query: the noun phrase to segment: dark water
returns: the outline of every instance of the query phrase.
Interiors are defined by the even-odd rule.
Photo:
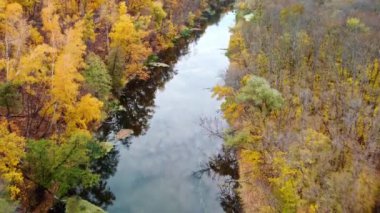
[[[113,213],[136,212],[239,212],[238,200],[233,191],[237,177],[237,168],[235,156],[231,150],[225,150],[222,146],[223,140],[216,137],[210,137],[209,133],[200,124],[200,120],[205,117],[215,119],[220,125],[221,116],[219,110],[220,102],[213,98],[210,89],[218,83],[223,83],[222,77],[229,64],[228,59],[225,55],[225,50],[228,46],[230,35],[229,29],[234,25],[235,15],[231,11],[219,17],[201,33],[194,37],[190,43],[185,41],[176,48],[159,56],[163,61],[172,65],[171,68],[152,70],[151,79],[147,81],[136,80],[129,83],[120,101],[124,108],[114,114],[104,126],[101,133],[116,144],[115,150],[94,165],[98,173],[102,175],[103,180],[99,186],[80,192],[83,197]],[[115,141],[115,134],[120,128],[134,129],[134,136],[123,141]]]

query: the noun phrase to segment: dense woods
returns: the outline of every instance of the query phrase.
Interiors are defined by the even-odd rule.
[[[233,30],[227,54],[231,62],[225,78],[225,84],[213,88],[214,95],[223,102],[221,108],[229,126],[225,134],[226,146],[236,151],[239,165],[239,192],[245,212],[375,212],[380,204],[380,2],[376,0],[236,0],[236,24]],[[117,105],[117,99],[130,89],[127,83],[135,81],[148,81],[154,74],[150,67],[160,64],[158,53],[173,47],[179,39],[189,37],[192,31],[200,30],[198,23],[226,1],[220,0],[83,0],[74,1],[52,0],[0,0],[0,211],[46,212],[57,202],[66,201],[69,209],[76,205],[76,198],[66,198],[70,190],[87,188],[97,184],[102,177],[91,168],[92,163],[106,155],[112,148],[112,144],[98,140],[94,133],[111,110]],[[139,97],[145,98],[156,91],[155,86],[149,94],[142,92]],[[132,107],[124,110],[137,114]]]
[[[150,73],[148,67],[149,63],[157,61],[157,53],[173,46],[181,36],[187,36],[196,25],[202,15],[206,15],[222,1],[214,0],[129,0],[125,1],[111,0],[87,0],[73,1],[51,0],[0,0],[0,162],[0,208],[10,213],[17,206],[20,211],[31,212],[46,212],[58,200],[62,199],[70,189],[77,187],[89,187],[98,182],[99,176],[91,170],[90,163],[104,155],[109,149],[109,144],[97,141],[93,134],[113,105],[114,98],[119,96],[123,87],[132,79],[149,79]]]
[[[380,2],[375,0],[355,0],[351,1],[335,0],[276,0],[272,1],[252,0],[240,0],[236,2],[237,14],[237,23],[231,39],[228,54],[231,60],[231,64],[226,76],[225,85],[214,87],[214,94],[225,101],[221,107],[230,126],[226,138],[226,144],[238,150],[240,168],[240,192],[245,212],[373,212],[380,201],[380,164],[380,70],[379,66],[380,34]]]

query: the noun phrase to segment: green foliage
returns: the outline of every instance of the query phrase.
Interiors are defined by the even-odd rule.
[[[225,140],[226,145],[231,146],[240,146],[246,144],[248,144],[252,142],[252,140],[250,140],[251,136],[249,131],[245,130],[246,131],[240,131],[235,135],[231,136],[227,136],[227,138]]]
[[[95,34],[95,24],[93,20],[93,12],[89,12],[85,14],[84,19],[84,26],[83,37],[84,41],[89,41],[94,42],[95,40],[96,35]]]
[[[167,14],[163,8],[162,3],[158,2],[154,2],[153,5],[152,9],[153,11],[153,19],[155,23],[157,28],[160,28],[158,27],[162,26],[163,21],[167,16]]]
[[[191,11],[188,16],[188,21],[187,21],[189,26],[192,27],[195,25],[196,14],[195,16]]]
[[[105,211],[91,203],[78,197],[71,197],[67,199],[66,205],[66,209],[65,213],[105,213]]]
[[[3,213],[12,212],[16,212],[16,211],[18,204],[10,200],[4,199],[6,198],[1,198],[1,195],[0,198],[0,212],[5,212]]]
[[[351,30],[357,32],[363,32],[368,31],[368,29],[365,25],[365,24],[360,21],[360,19],[356,18],[352,17],[354,18],[348,18],[346,22],[347,27]]]
[[[11,82],[7,82],[5,83],[1,83],[0,86],[0,107],[3,107],[7,109],[8,113],[11,111],[14,111],[20,108],[21,106],[21,95],[19,91],[19,86]]]
[[[112,81],[112,88],[115,93],[119,93],[119,91],[123,88],[124,84],[123,80],[123,73],[125,69],[126,64],[124,59],[125,55],[123,51],[119,48],[112,48],[107,58],[107,67],[110,77],[111,75]]]
[[[159,57],[155,54],[153,54],[149,56],[146,62],[146,64],[155,63],[153,62],[158,62],[159,61]]]
[[[110,74],[109,74],[106,66],[100,57],[93,53],[91,53],[86,57],[86,62],[87,66],[83,73],[85,80],[85,85],[87,88],[94,96],[103,100],[107,99],[110,94],[111,86],[111,78]]]
[[[90,186],[97,183],[99,178],[98,175],[92,173],[89,167],[91,160],[99,155],[99,150],[94,143],[98,143],[92,139],[92,137],[85,133],[79,132],[75,133],[66,140],[61,142],[49,140],[28,141],[28,151],[25,161],[26,160],[25,170],[30,171],[31,173],[32,179],[42,186],[48,189],[58,186],[57,193],[60,196],[64,195],[69,189],[79,186],[89,187]],[[97,149],[98,151],[94,152]]]
[[[244,86],[240,90],[237,95],[237,101],[244,104],[251,105],[257,108],[262,112],[266,114],[271,112],[275,110],[279,110],[284,104],[284,100],[279,92],[275,89],[271,88],[268,82],[263,78],[255,76],[252,76]]]
[[[180,34],[182,38],[187,38],[191,37],[192,33],[192,30],[186,27],[185,27],[181,30]]]

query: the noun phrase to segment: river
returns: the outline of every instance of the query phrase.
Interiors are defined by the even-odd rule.
[[[232,12],[227,12],[220,17],[189,43],[177,50],[177,54],[172,58],[164,55],[164,62],[171,64],[171,68],[153,70],[151,79],[145,82],[137,80],[129,83],[120,101],[124,108],[115,113],[102,130],[108,139],[115,142],[115,150],[94,167],[102,176],[103,182],[91,191],[82,192],[82,196],[104,208],[110,213],[143,212],[161,212],[165,213],[176,212],[231,212],[233,208],[228,207],[236,201],[230,188],[226,188],[227,180],[232,178],[228,171],[236,168],[231,168],[234,161],[233,156],[225,153],[222,147],[223,140],[211,136],[200,124],[201,118],[209,118],[221,120],[220,107],[220,102],[212,97],[211,88],[219,83],[223,84],[223,76],[229,65],[229,60],[225,55],[230,37],[230,28],[234,26],[236,15]],[[134,135],[123,141],[115,141],[115,131],[122,128],[134,129]],[[228,163],[225,169],[221,162],[227,159]],[[203,175],[196,172],[201,170],[208,174]],[[222,170],[224,174],[212,170]],[[213,167],[211,171],[208,167]]]

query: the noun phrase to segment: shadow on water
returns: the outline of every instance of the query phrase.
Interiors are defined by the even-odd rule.
[[[200,170],[193,173],[193,176],[199,179],[205,175],[214,179],[223,179],[223,184],[220,185],[220,193],[219,197],[221,205],[224,211],[229,213],[242,212],[240,198],[236,192],[239,185],[237,181],[239,178],[237,157],[234,149],[223,147],[221,151],[217,154],[211,157],[209,161],[201,166]]]
[[[112,204],[116,197],[115,196],[107,185],[107,179],[114,175],[117,170],[117,166],[119,161],[119,150],[113,149],[105,156],[99,159],[92,163],[92,170],[100,176],[100,181],[97,185],[90,188],[78,188],[70,190],[67,195],[68,197],[76,195],[104,209],[105,209]],[[65,212],[65,205],[63,202],[59,202],[48,212],[54,213],[58,213]]]
[[[160,62],[170,65],[170,68],[156,68],[151,70],[150,79],[145,81],[136,79],[129,82],[119,100],[124,109],[112,113],[98,131],[99,138],[103,140],[107,139],[111,133],[115,133],[122,129],[132,129],[134,132],[133,136],[137,136],[144,135],[149,128],[149,122],[154,113],[155,105],[156,91],[163,88],[168,81],[172,79],[176,72],[173,68],[181,56],[187,55],[189,48],[189,44],[200,38],[208,26],[219,22],[222,13],[217,13],[208,21],[201,25],[202,30],[194,33],[190,39],[179,39],[174,47],[159,54]],[[200,170],[193,173],[194,177],[201,178],[206,175],[214,179],[223,180],[220,189],[220,193],[219,197],[221,205],[225,212],[241,212],[240,200],[235,191],[238,186],[237,182],[238,176],[238,169],[235,151],[223,148],[220,153],[210,158],[210,161],[201,166]],[[107,184],[107,180],[114,175],[117,169],[119,158],[119,150],[113,149],[108,155],[94,162],[92,167],[95,172],[100,175],[101,179],[100,183],[96,186],[87,189],[79,188],[71,191],[69,195],[77,195],[104,209],[113,204],[115,200],[115,196]],[[128,148],[131,140],[126,139],[120,142]]]
[[[162,52],[157,56],[161,59],[159,61],[169,65],[169,68],[155,68],[150,70],[150,78],[146,80],[135,79],[129,82],[123,90],[121,97],[119,99],[120,103],[123,107],[123,109],[112,114],[101,127],[100,132],[104,138],[111,132],[116,132],[122,129],[130,129],[134,131],[134,136],[139,136],[144,134],[149,128],[149,121],[152,117],[154,113],[156,91],[163,88],[167,82],[171,80],[177,73],[173,68],[179,58],[188,54],[189,48],[189,44],[195,41],[196,42],[202,35],[207,27],[207,26],[219,23],[222,13],[218,13],[211,17],[208,21],[201,24],[201,31],[195,31],[190,38],[177,40],[174,47]],[[128,145],[128,141],[124,141],[125,145]]]
[[[101,179],[100,183],[96,186],[89,189],[81,190],[76,191],[83,199],[87,200],[96,205],[104,209],[111,205],[115,199],[115,196],[107,185],[107,181],[106,180],[110,177],[115,174],[119,157],[119,153],[117,149],[113,149],[109,154],[100,159],[93,163],[92,167],[95,173],[99,174]]]

